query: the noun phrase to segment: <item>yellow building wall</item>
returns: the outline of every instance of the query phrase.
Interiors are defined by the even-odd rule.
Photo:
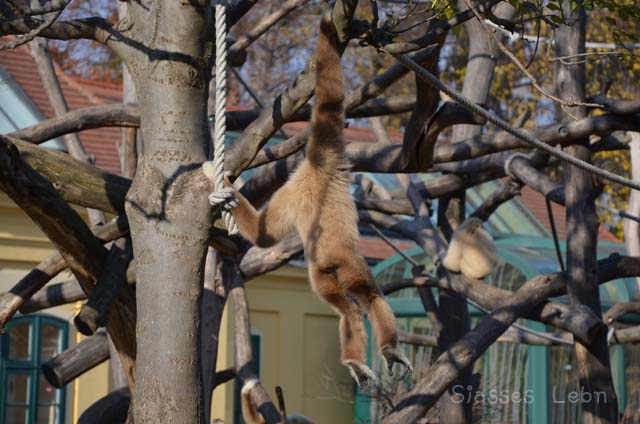
[[[337,316],[327,305],[319,300],[310,290],[305,269],[287,266],[251,281],[246,284],[253,332],[261,336],[260,376],[264,386],[275,401],[275,385],[283,388],[288,413],[306,414],[318,423],[351,423],[353,414],[353,382],[345,368],[340,363],[340,352]],[[54,251],[47,239],[25,214],[0,193],[0,292],[7,291],[25,274]],[[66,422],[74,424],[85,409],[109,392],[109,364],[105,362],[82,376],[67,386]],[[234,382],[229,382],[214,391],[212,405],[212,422],[234,423]],[[228,315],[231,305],[226,305],[219,336],[220,341],[217,370],[233,366],[233,342],[234,326]],[[69,325],[69,347],[79,342],[81,335],[76,332],[72,321],[79,304],[51,308],[44,313],[67,321]],[[71,278],[71,274],[65,271],[53,281],[59,281]]]
[[[2,194],[0,194],[0,293],[8,291],[12,287],[38,263],[54,252],[53,248],[46,237],[28,217]],[[66,386],[66,393],[65,422],[70,423],[75,423],[82,412],[97,400],[109,393],[109,366],[107,360]],[[69,337],[67,345],[72,346],[78,342],[81,335],[74,330],[73,319],[75,313],[79,308],[79,303],[75,305],[67,305],[46,310],[41,313],[69,322]],[[53,282],[66,280],[73,276],[68,272],[63,272],[55,278]]]
[[[340,348],[337,316],[327,305],[319,300],[310,290],[305,269],[288,266],[251,281],[246,284],[252,332],[261,336],[260,377],[263,385],[275,401],[275,387],[279,385],[283,390],[288,414],[296,413],[308,416],[318,423],[353,423],[354,382],[340,362]],[[230,382],[215,390],[212,406],[212,422],[234,423],[233,410],[234,383]],[[228,304],[223,319],[221,336],[221,348],[218,359],[218,369],[229,367],[233,362],[233,342],[234,326],[227,314],[232,310],[232,305]]]

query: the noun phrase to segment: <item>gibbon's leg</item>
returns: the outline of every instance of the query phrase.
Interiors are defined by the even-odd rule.
[[[374,374],[366,365],[366,334],[362,312],[355,302],[346,297],[336,278],[333,274],[321,271],[314,263],[309,265],[311,286],[316,294],[331,305],[338,313],[340,317],[340,323],[341,359],[343,364],[349,368],[351,374],[361,388],[366,391],[369,387],[375,386],[376,379]]]
[[[385,300],[379,288],[374,284],[372,276],[368,266],[362,257],[354,255],[337,269],[339,285],[352,295],[367,313],[372,325],[372,329],[376,337],[380,353],[387,363],[388,368],[391,373],[393,363],[397,362],[412,371],[412,366],[406,357],[397,348],[398,340],[395,317],[391,309]]]
[[[241,407],[242,417],[246,424],[265,424],[266,422],[264,418],[257,410],[251,399],[250,395],[250,391],[258,384],[258,380],[252,379],[246,382],[243,386],[241,390]]]
[[[237,190],[235,194],[238,201],[237,206],[231,210],[241,234],[253,244],[259,247],[268,247],[274,245],[284,237],[294,231],[294,212],[291,206],[291,200],[296,198],[290,193],[292,189],[290,185],[286,184],[275,193],[270,201],[262,211],[257,211],[245,197]],[[232,184],[225,177],[225,185],[232,188]]]
[[[442,266],[448,270],[454,272],[460,272],[461,267],[460,264],[462,257],[462,252],[463,248],[462,243],[458,240],[459,236],[458,236],[457,232],[454,232],[447,250],[446,255],[442,261]]]

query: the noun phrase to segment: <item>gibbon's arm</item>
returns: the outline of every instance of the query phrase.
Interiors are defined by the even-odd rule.
[[[260,247],[268,247],[275,244],[294,228],[291,223],[287,224],[286,216],[281,216],[286,212],[286,208],[280,206],[281,200],[277,200],[275,194],[273,199],[262,212],[258,212],[247,200],[241,193],[236,191],[234,195],[237,201],[237,206],[231,210],[231,212],[237,224],[241,234],[253,244]],[[208,161],[203,163],[202,170],[206,177],[214,184],[215,178],[215,170],[213,162]],[[226,176],[224,182],[225,187],[233,188],[232,184]],[[276,223],[270,225],[273,220]]]
[[[294,230],[295,197],[294,193],[291,193],[291,188],[285,185],[274,194],[272,198],[262,211],[258,212],[245,197],[237,190],[235,194],[238,201],[238,206],[230,210],[234,218],[242,235],[253,244],[259,247],[268,247],[275,244]],[[229,180],[225,178],[225,185],[230,188],[232,185]]]

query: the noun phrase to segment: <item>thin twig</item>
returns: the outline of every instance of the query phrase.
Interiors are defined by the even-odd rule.
[[[601,203],[600,203],[596,205],[598,207],[608,211],[613,214],[636,222],[640,222],[640,218],[633,215],[628,214],[626,211],[616,209],[608,206]]]
[[[379,230],[375,224],[369,222],[369,225],[379,237],[395,251],[403,258],[413,266],[416,267],[422,266],[419,264],[412,258],[406,254],[401,250],[388,238]]]
[[[229,67],[236,78],[241,84],[245,90],[254,101],[260,109],[264,109],[264,104],[255,92],[241,76],[237,70],[233,67]],[[283,137],[287,138],[289,137],[281,126],[278,131]]]
[[[537,80],[519,60],[499,39],[489,27],[469,0],[464,0],[468,7],[476,17],[483,27],[489,36],[496,44],[499,48],[520,70],[531,81],[531,85],[535,88],[544,96],[565,107],[576,107],[580,106],[594,108],[601,108],[602,105],[594,103],[589,103],[564,100],[546,91],[537,81]]]
[[[61,8],[60,10],[53,12],[52,16],[48,19],[43,20],[42,23],[20,38],[16,40],[2,44],[0,46],[0,50],[13,49],[17,47],[25,44],[31,41],[41,33],[52,25],[59,17],[65,8]]]
[[[550,62],[560,61],[562,63],[566,65],[573,65],[577,64],[584,63],[584,61],[567,61],[570,59],[575,59],[580,57],[599,56],[615,56],[619,57],[621,56],[636,57],[640,57],[640,54],[635,54],[628,52],[616,51],[611,52],[587,52],[571,55],[553,57],[546,59]]]

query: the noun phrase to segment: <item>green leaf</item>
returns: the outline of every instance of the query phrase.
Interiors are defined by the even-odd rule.
[[[564,23],[564,19],[561,17],[557,15],[551,15],[550,18],[553,22],[558,24],[562,24]]]

